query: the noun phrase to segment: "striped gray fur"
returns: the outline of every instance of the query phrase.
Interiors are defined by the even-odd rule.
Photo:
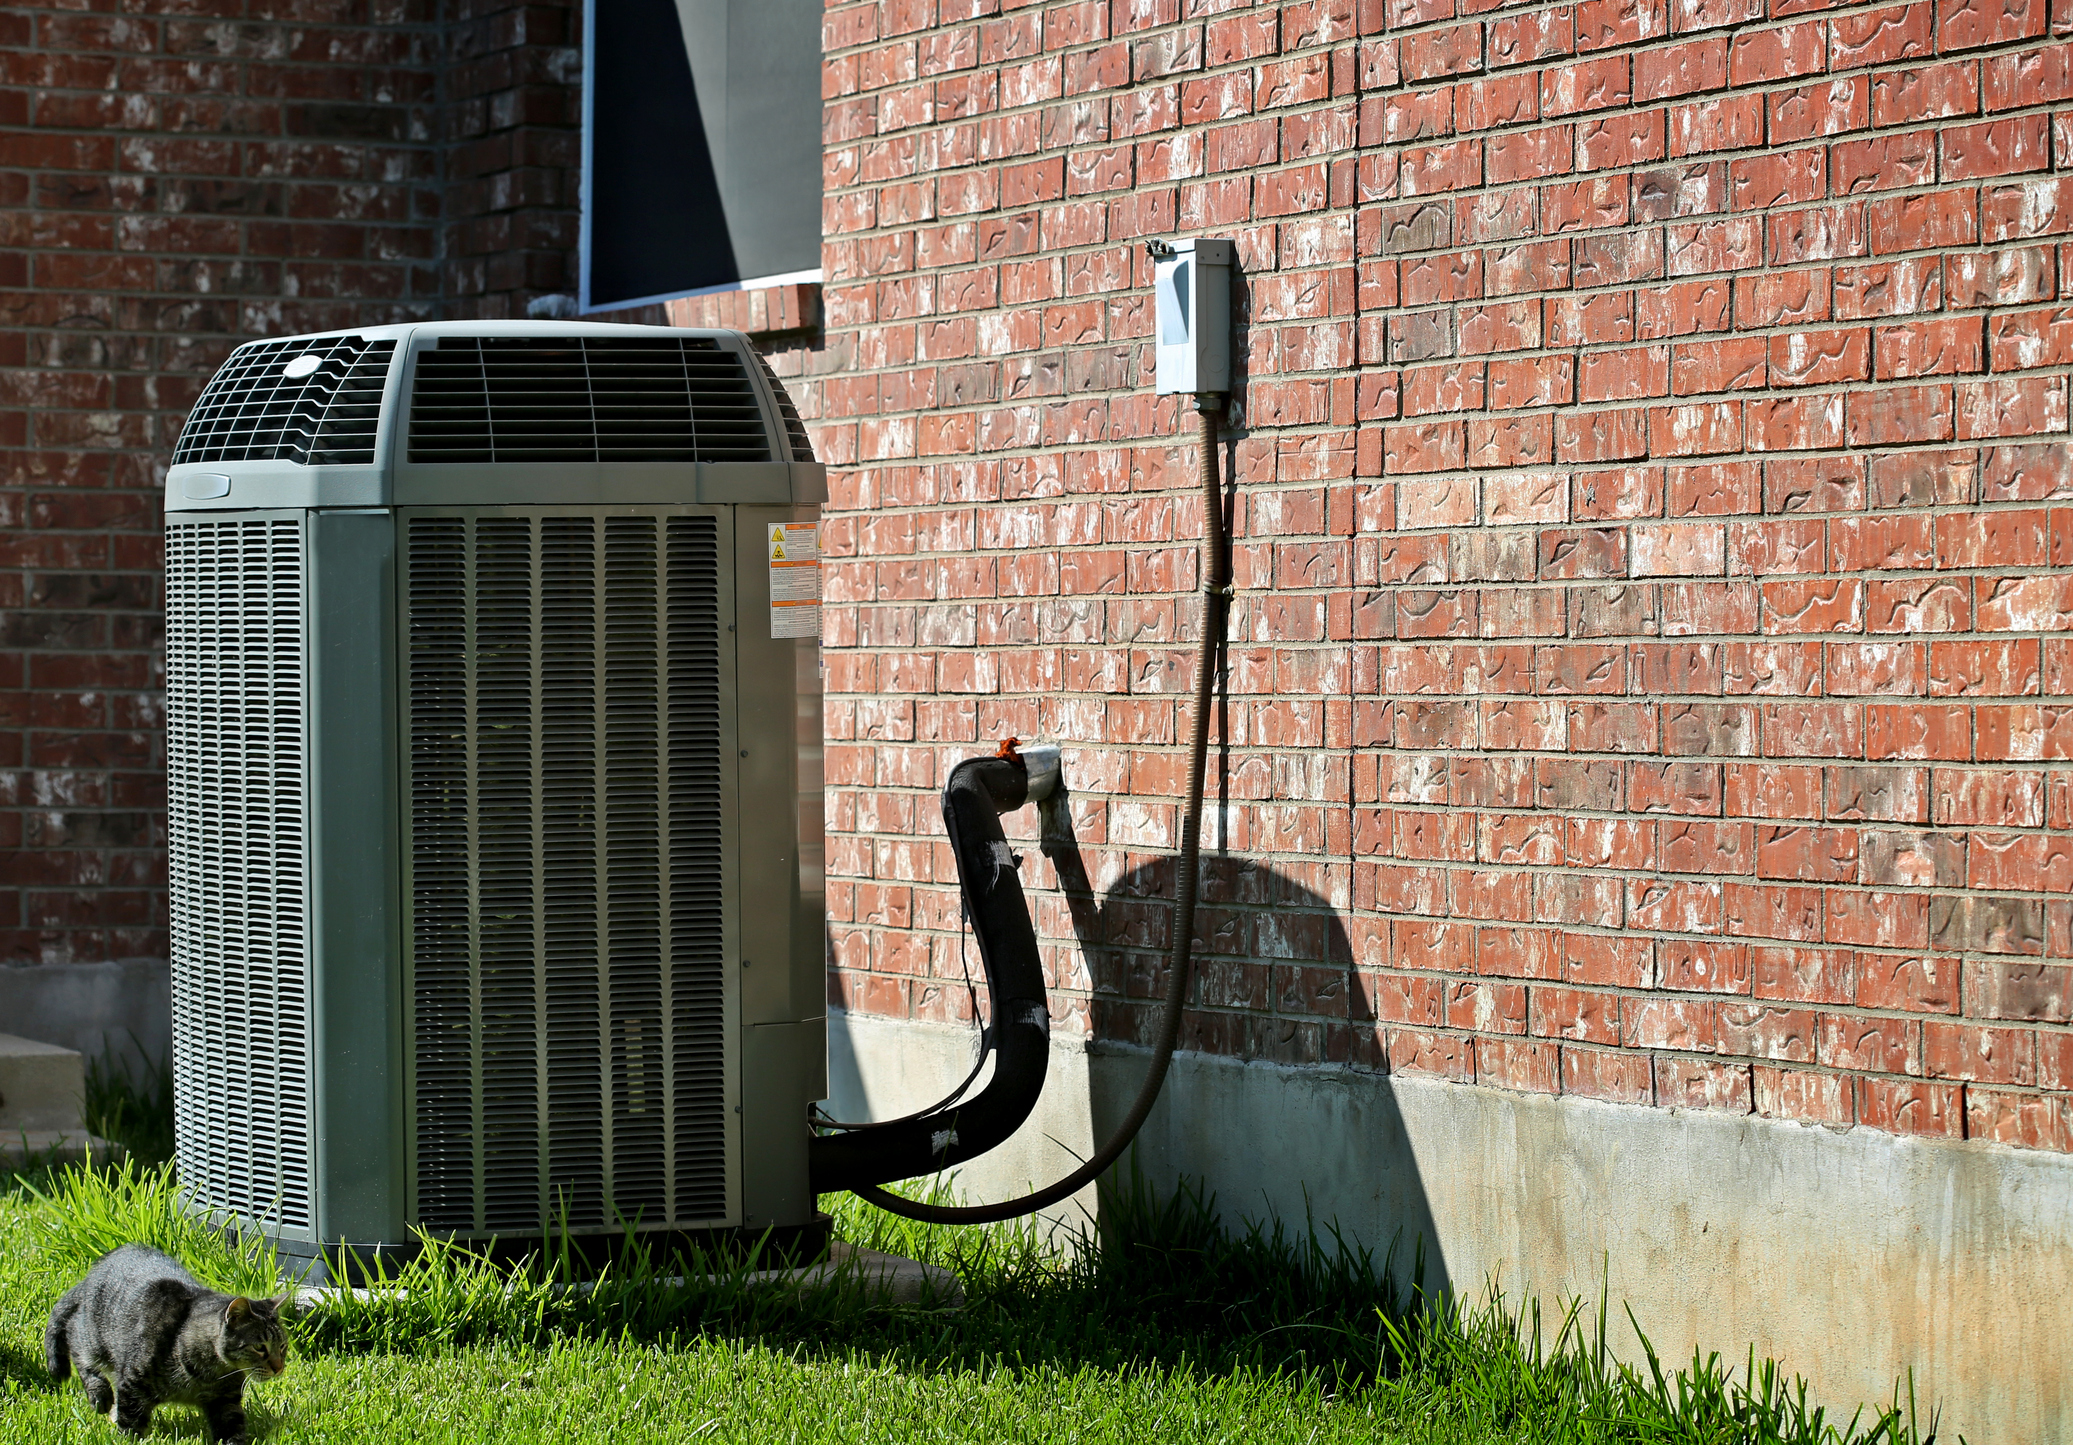
[[[248,1441],[242,1395],[247,1378],[269,1378],[285,1368],[286,1337],[281,1298],[250,1300],[205,1289],[172,1257],[143,1245],[127,1244],[107,1254],[54,1306],[45,1340],[47,1367],[57,1381],[77,1370],[95,1411],[108,1415],[127,1434],[143,1436],[156,1406],[174,1402],[202,1409],[215,1440],[236,1445]]]

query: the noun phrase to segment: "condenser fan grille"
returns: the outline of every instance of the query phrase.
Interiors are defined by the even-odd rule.
[[[763,411],[741,356],[708,337],[447,337],[419,353],[412,392],[408,452],[412,463],[696,461],[715,462],[769,461],[773,456]]]
[[[710,515],[499,514],[411,516],[406,524],[409,930],[418,1222],[426,1228],[508,1233],[721,1221],[728,1214],[724,990],[718,521]]]
[[[202,1206],[301,1231],[311,1228],[312,1154],[304,679],[305,656],[304,533],[299,518],[169,523],[166,542],[166,666],[176,1143],[182,1184]]]
[[[174,452],[173,464],[237,461],[283,461],[314,465],[366,465],[374,462],[377,423],[395,342],[350,336],[253,343],[235,350],[204,390],[184,426]]]

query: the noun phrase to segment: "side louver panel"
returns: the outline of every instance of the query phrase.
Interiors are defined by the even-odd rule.
[[[759,352],[756,359],[776,400],[790,452],[790,461],[813,463],[815,459],[810,435],[788,390],[764,357]]]
[[[415,1221],[424,1228],[474,1233],[713,1224],[730,1216],[723,830],[719,521],[711,515],[496,514],[406,515],[404,607],[407,646],[409,981],[415,1100]]]
[[[203,391],[180,434],[172,464],[272,460],[314,465],[372,465],[380,406],[395,347],[394,341],[341,336],[253,343],[236,350]]]
[[[763,462],[773,457],[764,414],[741,356],[708,337],[445,337],[419,353],[412,390],[407,452],[411,463],[702,461],[707,462]]]
[[[177,1154],[182,1182],[202,1206],[305,1232],[312,1228],[312,1149],[305,676],[304,529],[300,518],[170,522],[167,531],[167,722]]]

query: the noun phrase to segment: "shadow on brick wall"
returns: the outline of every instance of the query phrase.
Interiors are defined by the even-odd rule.
[[[1274,1217],[1293,1225],[1340,1226],[1406,1278],[1421,1254],[1423,1284],[1443,1291],[1451,1284],[1420,1168],[1393,1089],[1373,999],[1359,984],[1346,927],[1328,899],[1254,858],[1207,855],[1202,861],[1191,979],[1175,1062],[1137,1149],[1137,1161],[1156,1186],[1169,1189],[1182,1178],[1206,1182],[1226,1222]],[[1075,941],[1092,990],[1089,1091],[1094,1138],[1107,1138],[1135,1101],[1167,991],[1176,857],[1148,858],[1097,894],[1076,848],[1056,861]]]

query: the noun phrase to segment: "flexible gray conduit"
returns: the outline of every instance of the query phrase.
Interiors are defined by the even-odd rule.
[[[1222,406],[1220,395],[1197,397],[1200,423],[1199,470],[1203,527],[1200,563],[1202,611],[1185,813],[1176,881],[1167,991],[1149,1070],[1129,1111],[1107,1142],[1071,1174],[1024,1197],[988,1204],[946,1207],[909,1200],[875,1185],[852,1185],[852,1192],[892,1214],[925,1222],[948,1224],[981,1224],[1016,1218],[1061,1202],[1100,1177],[1124,1152],[1146,1120],[1161,1091],[1178,1040],[1190,972],[1199,869],[1201,807],[1204,794],[1209,723],[1218,662],[1224,639],[1230,593],[1229,559],[1216,450]]]

